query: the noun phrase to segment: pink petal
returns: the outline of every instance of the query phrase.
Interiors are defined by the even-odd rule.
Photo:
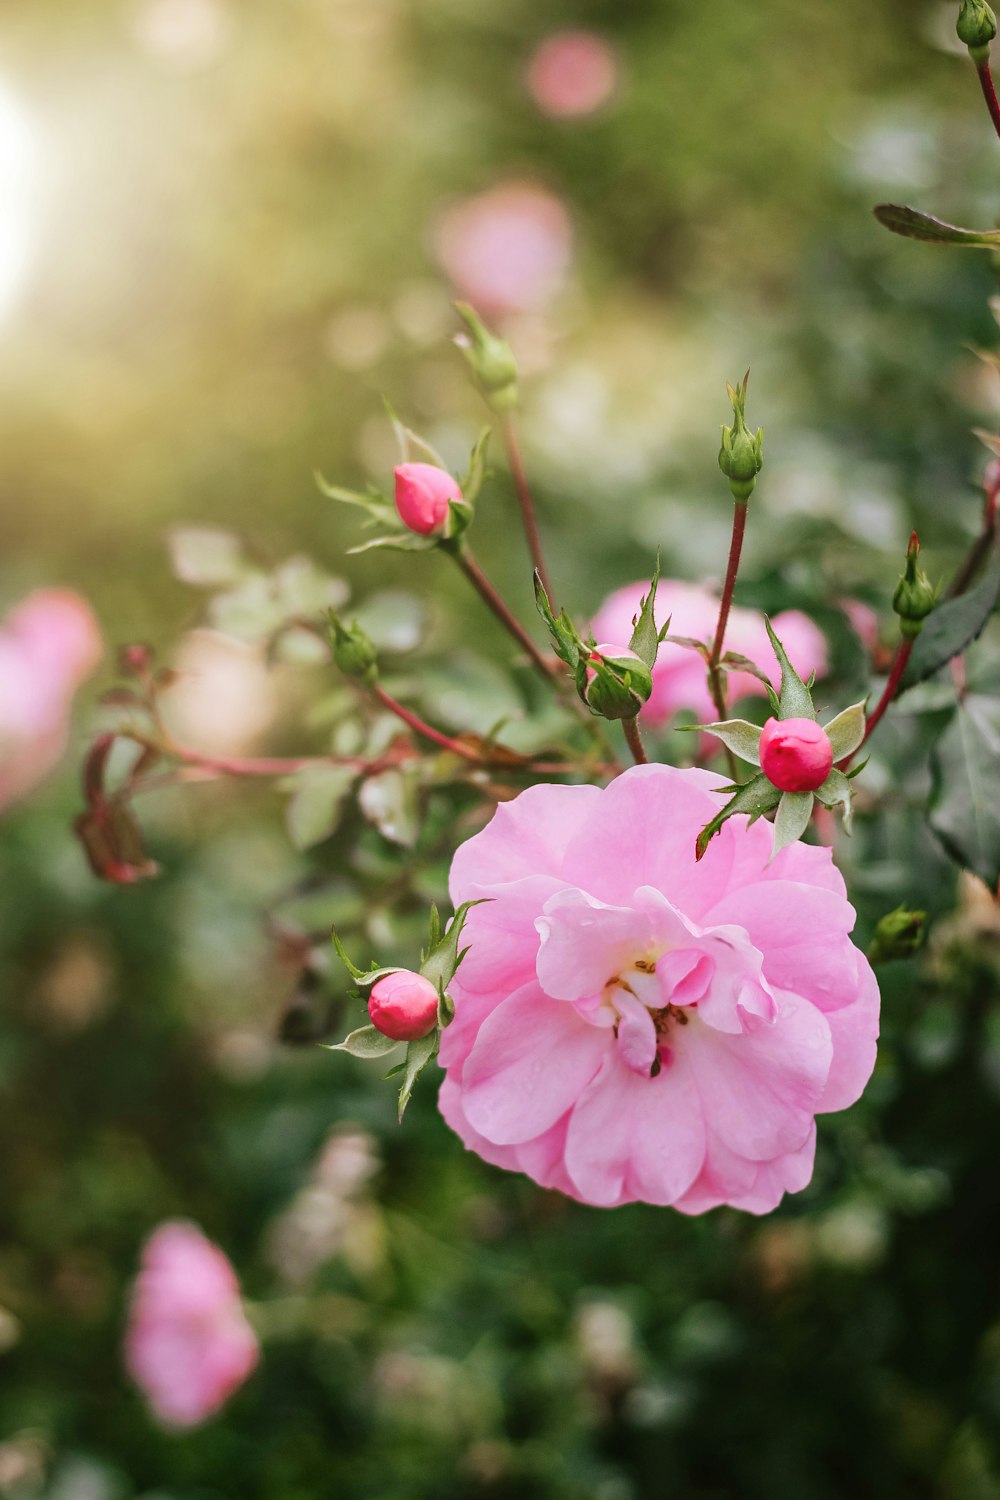
[[[827,1013],[826,1017],[831,1029],[833,1044],[833,1059],[825,1090],[818,1107],[821,1112],[834,1112],[848,1107],[859,1098],[874,1069],[879,1028],[880,994],[876,977],[866,957],[855,949],[858,968],[858,990],[850,1003]]]
[[[573,1103],[593,1077],[613,1040],[608,1032],[588,1026],[571,1007],[553,1001],[532,983],[502,1001],[483,1024],[463,1069],[464,1111],[473,1128],[495,1144],[510,1145],[528,1141],[548,1130]]]
[[[773,881],[731,890],[709,914],[708,923],[727,922],[745,929],[755,947],[764,955],[764,973],[771,984],[803,995],[826,1012],[849,1002],[856,992],[855,948],[848,938],[856,917],[849,903],[834,892],[789,881]]]
[[[537,980],[547,994],[559,1000],[576,1001],[601,993],[609,981],[653,949],[654,945],[676,935],[689,936],[685,926],[658,892],[650,891],[642,909],[607,905],[580,890],[566,889],[549,898],[535,924],[541,940],[537,960]]]
[[[559,786],[538,785],[527,789],[511,802],[501,803],[487,827],[460,846],[453,859],[450,878],[450,893],[454,905],[487,893],[484,888],[530,876],[563,875],[566,849],[588,814],[600,805],[601,789],[591,786]]]
[[[657,1042],[655,1026],[650,1010],[638,1000],[620,991],[616,998],[616,1005],[620,1013],[617,1036],[619,1052],[622,1060],[630,1070],[648,1080],[656,1056]]]
[[[798,1192],[807,1186],[812,1177],[816,1140],[815,1123],[805,1142],[797,1150],[767,1162],[749,1162],[726,1150],[716,1141],[711,1143],[704,1167],[695,1183],[674,1205],[679,1211],[691,1215],[700,1214],[725,1204],[757,1215],[772,1212],[786,1192]]]

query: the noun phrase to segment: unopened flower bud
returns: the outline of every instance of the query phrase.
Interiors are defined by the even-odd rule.
[[[455,303],[456,309],[470,332],[455,339],[472,369],[477,385],[491,407],[498,413],[508,413],[516,406],[518,398],[517,380],[518,372],[517,363],[509,342],[489,330],[469,304]]]
[[[990,44],[997,35],[997,23],[994,11],[984,0],[963,0],[956,28],[959,39],[967,46],[976,62],[984,61],[988,58]]]
[[[375,681],[378,674],[376,649],[373,642],[356,623],[347,628],[332,611],[330,621],[334,662],[345,674],[367,685]]]
[[[925,573],[917,566],[920,547],[916,532],[912,532],[907,552],[905,568],[894,594],[892,604],[894,612],[899,616],[901,632],[905,639],[912,640],[919,635],[925,619],[934,609],[936,602],[936,591]]]
[[[745,407],[749,376],[749,371],[741,384],[735,388],[727,383],[727,390],[733,407],[734,421],[731,427],[723,426],[719,463],[721,469],[728,479],[734,499],[740,503],[746,503],[754,489],[757,475],[762,467],[763,428],[758,429],[755,435],[750,431],[745,422]]]
[[[591,652],[591,663],[601,663],[588,669],[589,679],[584,699],[594,713],[611,720],[631,718],[638,713],[652,692],[652,675],[646,663],[630,648],[614,644],[605,644],[594,647]]]
[[[429,1034],[437,1024],[439,997],[435,988],[427,979],[412,971],[400,970],[381,978],[372,988],[368,1003],[369,1016],[376,1029],[393,1040],[408,1041],[419,1039]]]
[[[761,734],[759,749],[761,769],[771,783],[781,791],[794,792],[815,792],[828,777],[833,765],[833,747],[823,728],[815,721],[805,718],[778,719],[772,718],[765,725]]]
[[[884,916],[878,923],[868,953],[870,961],[874,964],[908,957],[916,951],[922,940],[927,913],[919,911],[910,911],[902,906]]]
[[[445,534],[449,522],[451,502],[463,500],[461,488],[450,473],[432,464],[414,462],[402,464],[395,469],[395,504],[400,517],[407,529],[424,536],[440,536]]]

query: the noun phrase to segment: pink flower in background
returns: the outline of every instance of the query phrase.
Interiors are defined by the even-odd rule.
[[[816,1114],[842,1109],[857,1100],[874,1066],[880,996],[872,970],[849,936],[855,916],[829,850],[794,843],[773,859],[769,825],[732,818],[696,864],[695,835],[720,807],[722,779],[704,771],[652,765],[633,768],[605,787],[537,785],[499,808],[489,826],[458,849],[451,871],[452,902],[489,898],[471,910],[462,940],[472,946],[449,989],[457,1010],[441,1041],[441,1113],[468,1146],[487,1160],[596,1206],[639,1200],[697,1213],[725,1203],[760,1214],[807,1184],[812,1174]]]
[[[554,33],[538,47],[529,63],[526,76],[529,91],[539,108],[548,115],[559,118],[573,118],[593,113],[609,100],[616,87],[618,69],[614,50],[608,41],[596,33],[583,30],[568,30]]]
[[[653,726],[665,722],[681,709],[692,711],[700,721],[713,721],[717,716],[706,683],[705,665],[700,655],[688,648],[666,643],[661,645],[653,675],[653,692],[643,711],[643,722]],[[655,619],[660,627],[670,618],[670,634],[710,641],[715,633],[719,609],[719,597],[697,584],[665,579],[658,588]],[[780,612],[771,622],[796,669],[805,680],[813,672],[822,677],[827,665],[826,642],[820,629],[799,610]],[[724,648],[749,658],[779,685],[780,671],[768,638],[762,613],[735,606],[730,613]],[[637,583],[622,587],[607,598],[591,622],[591,630],[597,638],[630,639],[632,622],[649,583]],[[749,695],[764,696],[765,688],[761,681],[747,672],[733,671],[729,675],[729,702]]]
[[[486,317],[538,308],[547,302],[562,284],[571,260],[572,231],[568,212],[562,200],[537,183],[515,180],[452,204],[440,217],[434,239],[436,255],[458,292]]]
[[[102,652],[99,630],[89,606],[79,595],[64,589],[42,589],[31,594],[11,610],[0,627],[0,808],[26,793],[53,768],[66,746],[72,698],[78,688],[94,671]]]
[[[236,1275],[226,1256],[191,1223],[167,1221],[147,1240],[133,1293],[125,1347],[127,1371],[143,1391],[156,1418],[166,1427],[187,1428],[200,1424],[214,1414],[255,1369],[259,1355],[258,1341],[243,1312]]]

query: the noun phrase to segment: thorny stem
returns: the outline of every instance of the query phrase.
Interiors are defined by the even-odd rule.
[[[648,764],[648,757],[645,751],[638,724],[638,715],[622,720],[624,734],[636,764]]]
[[[509,416],[502,421],[502,434],[522,516],[523,525],[534,567],[537,571],[547,594],[551,597],[553,593],[549,576],[546,568],[533,500],[524,465],[516,428],[513,417]]]
[[[867,718],[864,737],[857,749],[838,763],[838,770],[846,770],[855,756],[863,747],[895,697],[913,649],[914,641],[905,639],[900,642],[885,686],[876,706]]]
[[[547,659],[489,581],[466,547],[451,552],[459,567],[490,610],[526,653],[536,668],[549,680],[554,678],[561,680],[562,674],[559,668]]]
[[[721,599],[717,628],[708,663],[708,684],[719,719],[724,720],[727,715],[726,693],[723,672],[721,666],[726,630],[739,568],[745,532],[748,506],[746,502],[737,501],[734,506],[733,527],[726,575]],[[733,781],[738,780],[738,768],[732,752],[726,749]]]
[[[1000,103],[998,99],[988,58],[976,64],[977,72],[986,104],[997,135],[1000,137]]]

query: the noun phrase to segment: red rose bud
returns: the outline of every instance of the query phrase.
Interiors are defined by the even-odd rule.
[[[439,996],[437,990],[427,979],[411,971],[399,970],[379,980],[372,988],[368,1003],[370,1022],[384,1035],[398,1041],[412,1041],[428,1035],[437,1024]]]
[[[765,725],[760,738],[760,764],[765,775],[780,791],[795,792],[816,791],[828,777],[833,765],[833,747],[823,728],[815,721],[804,718],[781,720],[771,718]]]
[[[427,536],[444,534],[450,517],[450,503],[463,500],[460,486],[448,472],[434,465],[423,463],[405,463],[395,469],[395,501],[398,513],[405,526],[418,534]]]

